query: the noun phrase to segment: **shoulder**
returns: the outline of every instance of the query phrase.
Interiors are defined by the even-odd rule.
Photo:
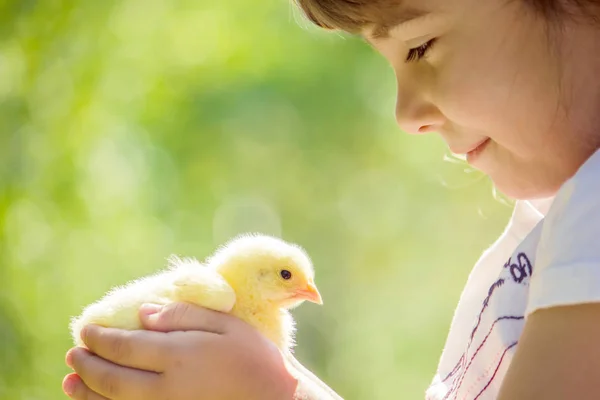
[[[558,305],[571,305],[585,302],[600,301],[600,247],[597,242],[600,235],[600,150],[588,159],[575,175],[565,183],[558,193],[546,216],[537,249],[535,270],[532,276],[528,314],[537,309]]]
[[[559,247],[562,253],[569,250],[593,250],[600,255],[600,247],[593,246],[597,239],[597,235],[600,234],[600,149],[589,158],[572,178],[565,182],[557,194],[546,216],[540,244],[540,254],[542,258],[542,263],[549,262],[543,254],[549,253],[550,257],[555,257]]]
[[[562,223],[575,222],[572,217],[580,216],[582,213],[598,211],[597,206],[600,202],[600,150],[598,150],[581,166],[574,176],[565,182],[558,192],[546,218],[549,223],[555,223],[567,216],[571,217],[568,221],[562,221]]]
[[[600,326],[597,322],[600,318],[600,247],[597,242],[600,235],[600,151],[596,151],[581,167],[576,174],[563,185],[557,194],[545,218],[537,248],[534,270],[530,281],[526,314],[527,318],[515,354],[503,383],[498,399],[563,399],[567,398],[596,399],[600,384],[596,378],[600,372],[600,345],[597,340],[600,333]]]

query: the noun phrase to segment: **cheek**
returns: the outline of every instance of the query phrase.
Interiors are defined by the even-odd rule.
[[[558,100],[558,88],[550,83],[558,81],[541,33],[536,38],[529,29],[529,38],[517,29],[512,31],[489,33],[477,35],[473,32],[454,38],[452,43],[447,46],[453,50],[445,54],[437,69],[435,91],[436,104],[442,113],[449,119],[451,128],[458,134],[490,137],[500,145],[523,157],[529,157],[555,122]]]

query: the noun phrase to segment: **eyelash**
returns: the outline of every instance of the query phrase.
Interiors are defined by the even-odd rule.
[[[418,47],[409,50],[408,54],[406,58],[406,62],[418,61],[425,57],[425,56],[429,50],[430,50],[434,43],[435,43],[436,39],[435,38],[430,40],[424,44]]]

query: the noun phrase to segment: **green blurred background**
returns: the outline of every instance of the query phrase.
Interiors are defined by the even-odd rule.
[[[308,304],[293,311],[299,324],[297,357],[346,399],[420,399],[435,371],[456,303],[473,263],[502,230],[512,209],[494,196],[490,181],[460,163],[444,161],[449,152],[438,136],[406,136],[394,122],[395,79],[386,62],[357,37],[319,31],[308,24],[287,0],[228,1],[184,0],[60,1],[4,0],[0,6],[0,399],[62,400],[61,380],[68,371],[63,358],[70,345],[68,319],[113,286],[162,268],[171,253],[203,259],[220,244],[240,232],[255,231],[274,234],[304,246],[314,260],[324,307]]]

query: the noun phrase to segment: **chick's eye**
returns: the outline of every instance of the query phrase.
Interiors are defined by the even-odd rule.
[[[291,279],[292,275],[290,271],[286,270],[281,270],[280,273],[281,277],[285,280],[287,280]]]
[[[418,61],[425,57],[425,56],[429,50],[430,50],[434,43],[435,43],[436,39],[435,38],[430,40],[422,45],[418,47],[410,49],[406,58],[406,62]]]

